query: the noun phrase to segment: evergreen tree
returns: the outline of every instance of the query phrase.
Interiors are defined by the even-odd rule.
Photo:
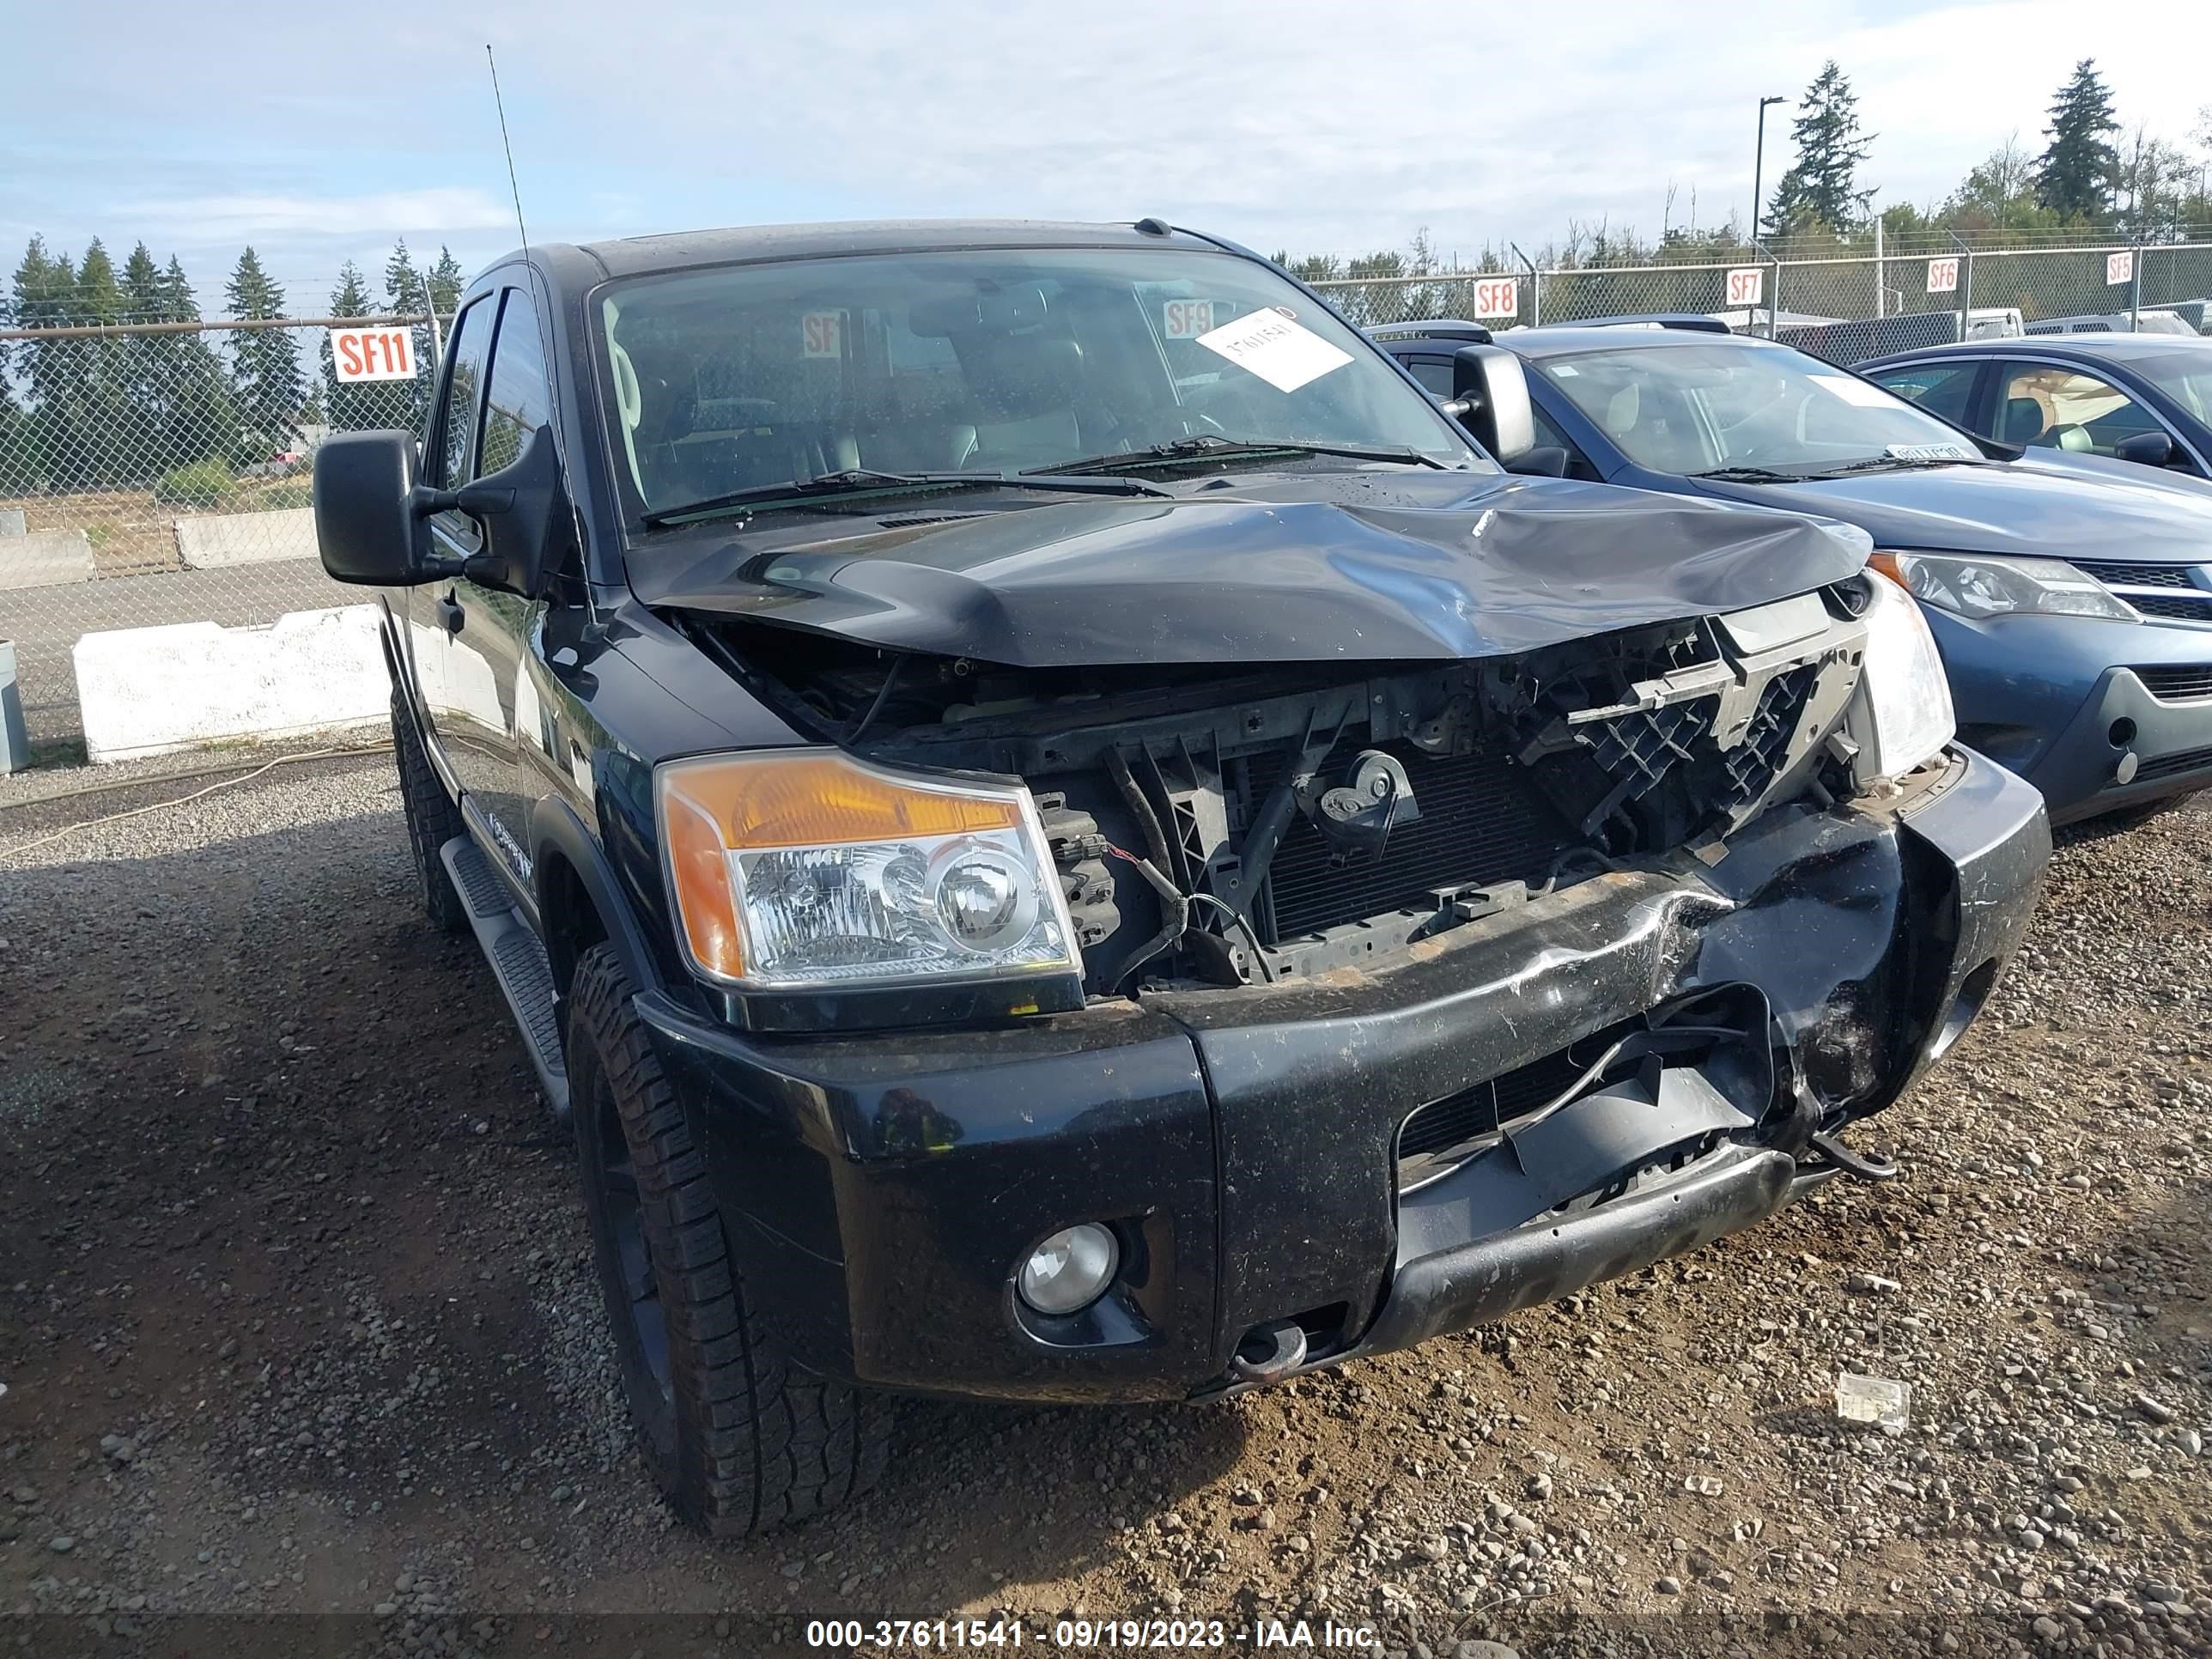
[[[424,276],[416,270],[403,237],[397,241],[385,270],[386,295],[390,312],[403,315],[423,314],[431,308],[431,296]],[[427,324],[411,329],[417,374],[408,391],[404,424],[419,431],[425,424],[430,376],[423,368],[433,361],[431,331]]]
[[[55,483],[69,488],[98,488],[122,482],[144,464],[143,435],[137,431],[130,391],[129,341],[117,336],[39,343],[33,385],[39,402],[40,440],[46,468]],[[49,269],[47,315],[51,325],[112,325],[124,320],[127,302],[111,258],[96,238],[88,246],[70,283],[68,256],[63,255]]]
[[[393,424],[391,397],[383,382],[339,383],[327,334],[321,343],[324,404],[331,427],[337,431],[356,431]],[[374,315],[372,299],[360,269],[349,259],[341,268],[339,284],[330,295],[328,314],[336,319]]]
[[[142,480],[173,466],[225,455],[233,448],[237,420],[219,360],[203,335],[181,332],[126,336],[129,388],[135,429],[146,459],[135,471]],[[167,269],[156,267],[142,241],[126,263],[123,284],[132,319],[169,324],[198,321],[198,307],[180,264],[173,254]],[[140,459],[134,445],[130,457]]]
[[[2035,184],[2038,203],[2067,220],[2103,221],[2111,214],[2119,156],[2106,136],[2118,131],[2110,92],[2096,71],[2094,59],[2080,60],[2068,82],[2059,89],[2050,110],[2051,125],[2045,130],[2051,141],[2036,165]]]
[[[278,448],[287,447],[298,424],[306,389],[296,331],[287,328],[236,331],[230,342],[231,378],[237,416],[251,436],[240,444],[259,453],[238,458],[260,459]],[[285,294],[265,274],[252,246],[244,250],[224,292],[230,315],[240,320],[267,320],[285,317]]]
[[[1836,61],[1829,60],[1806,92],[1790,132],[1798,158],[1778,183],[1766,221],[1768,235],[1778,235],[1820,229],[1840,234],[1855,228],[1864,217],[1874,191],[1856,189],[1857,167],[1867,159],[1875,135],[1862,133],[1856,110],[1856,100]]]
[[[428,275],[427,288],[432,306],[439,318],[441,331],[448,325],[466,286],[465,274],[448,247],[441,246],[439,258]]]

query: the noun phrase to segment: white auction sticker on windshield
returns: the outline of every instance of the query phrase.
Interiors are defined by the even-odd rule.
[[[1301,325],[1281,309],[1261,309],[1200,336],[1195,343],[1253,374],[1283,392],[1289,392],[1353,361],[1350,355]]]
[[[1887,446],[1884,453],[1891,459],[1907,460],[1973,460],[1980,459],[1978,452],[1966,445],[1954,442],[1936,442],[1922,444],[1893,443]]]
[[[1898,402],[1892,394],[1871,384],[1849,376],[1816,374],[1808,377],[1832,394],[1848,403],[1862,407],[1884,409],[1893,409]]]

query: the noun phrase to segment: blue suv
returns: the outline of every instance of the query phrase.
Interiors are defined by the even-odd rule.
[[[2027,777],[2044,792],[2054,823],[2153,805],[2212,784],[2212,488],[2124,463],[1976,438],[1854,374],[1781,344],[1734,334],[1710,318],[1659,317],[1510,331],[1493,339],[1480,325],[1444,321],[1380,327],[1370,334],[1519,473],[1549,473],[1820,515],[1857,526],[1874,538],[1875,566],[1919,599],[1948,671],[1961,738]]]

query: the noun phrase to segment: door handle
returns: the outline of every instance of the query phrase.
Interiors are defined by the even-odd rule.
[[[457,635],[464,625],[465,612],[453,592],[449,592],[437,601],[436,609],[438,618],[445,631],[450,635]]]

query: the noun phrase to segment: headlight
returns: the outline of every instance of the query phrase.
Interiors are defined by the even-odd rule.
[[[914,775],[865,764],[836,751],[807,750],[712,757],[664,764],[656,774],[659,817],[670,886],[693,968],[704,978],[744,990],[789,990],[1080,974],[1079,960],[1049,849],[1027,788]]]
[[[1848,719],[1848,729],[1859,750],[1854,764],[1855,780],[1863,787],[1877,779],[1899,777],[1937,755],[1955,733],[1955,717],[1943,667],[1928,625],[1913,600],[1891,580],[1871,581],[1871,599],[1862,618],[1867,628],[1867,641],[1860,681]]]
[[[2010,614],[2074,615],[2126,622],[2140,620],[2136,613],[2092,578],[2063,560],[2031,557],[1996,557],[1887,552],[1876,555],[1874,563],[1923,601],[1964,617],[1977,619]]]

